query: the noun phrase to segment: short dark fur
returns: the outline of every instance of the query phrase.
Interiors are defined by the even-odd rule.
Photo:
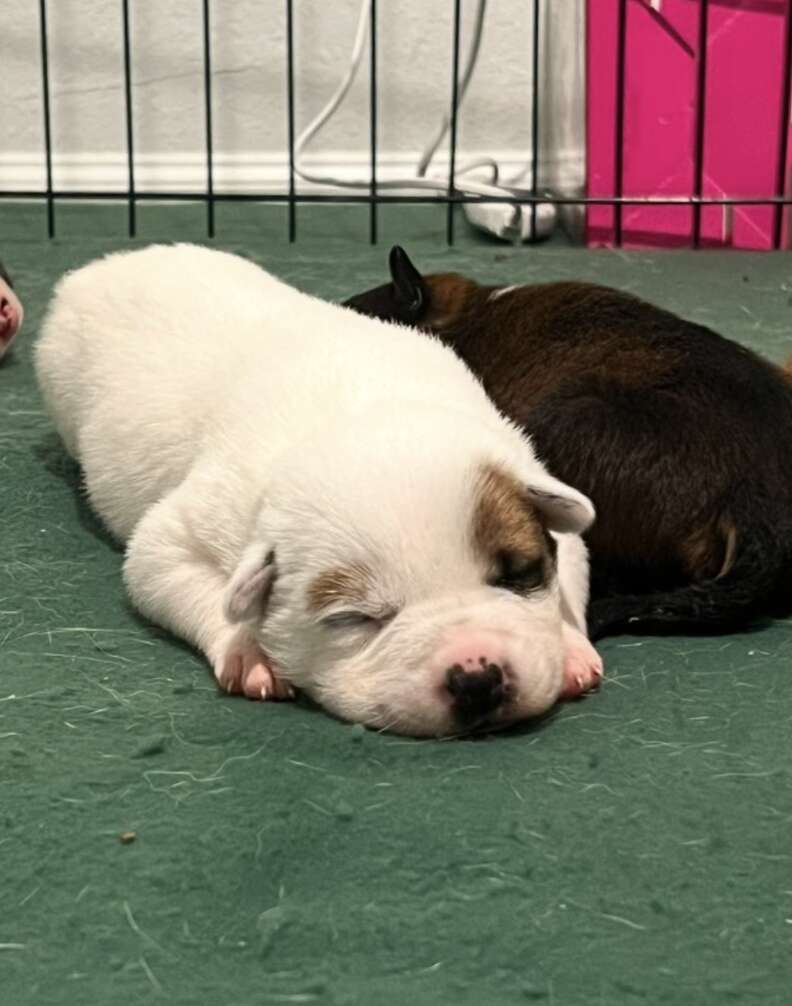
[[[537,452],[553,473],[591,497],[599,517],[586,537],[592,556],[592,600],[589,611],[590,632],[595,637],[635,627],[647,630],[678,628],[722,631],[739,628],[756,617],[792,613],[792,383],[784,371],[734,342],[623,292],[586,283],[562,282],[523,286],[491,301],[494,290],[455,274],[420,275],[401,249],[392,249],[391,282],[345,302],[359,312],[433,331],[469,364],[499,408],[531,433]]]

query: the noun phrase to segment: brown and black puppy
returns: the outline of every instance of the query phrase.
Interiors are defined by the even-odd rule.
[[[390,254],[391,281],[345,302],[359,312],[433,331],[469,365],[499,408],[531,433],[538,454],[556,476],[592,498],[599,518],[586,536],[592,559],[592,599],[589,610],[590,632],[596,637],[630,628],[733,630],[760,616],[792,613],[792,382],[784,371],[734,342],[623,292],[587,283],[561,282],[501,288],[481,285],[458,274],[421,275],[398,246]]]

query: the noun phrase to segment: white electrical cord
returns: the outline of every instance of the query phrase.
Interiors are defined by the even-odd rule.
[[[476,11],[472,42],[465,67],[458,85],[458,91],[457,110],[461,107],[477,63],[482,39],[487,0],[479,0]],[[451,123],[451,115],[445,115],[436,138],[427,147],[421,156],[417,170],[418,176],[424,177],[428,167],[438,148],[450,129]],[[492,158],[483,158],[478,161],[456,170],[459,175],[480,166],[491,166],[493,173],[492,183],[498,182],[498,165]]]
[[[294,154],[294,171],[300,178],[313,183],[345,188],[369,188],[369,181],[341,179],[307,170],[299,163],[305,147],[321,130],[341,105],[354,82],[362,60],[372,8],[371,0],[362,0],[349,66],[343,80],[325,106],[300,134],[295,143]],[[529,206],[502,204],[465,204],[464,210],[473,223],[501,237],[532,237],[532,215]],[[422,154],[415,177],[377,181],[377,189],[419,189],[447,192],[448,180],[429,177],[425,174],[434,155],[450,128],[450,116],[445,116],[437,135]],[[498,165],[492,158],[481,158],[456,169],[455,176],[461,176],[477,168],[488,167],[492,170],[493,184],[469,180],[454,186],[458,191],[473,195],[501,197],[514,196],[514,192],[497,185]],[[478,58],[483,31],[486,0],[478,0],[472,43],[459,83],[457,109],[461,107]],[[555,208],[548,204],[538,204],[535,210],[537,234],[550,232],[555,220]]]

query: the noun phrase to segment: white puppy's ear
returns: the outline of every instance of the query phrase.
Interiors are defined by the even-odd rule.
[[[277,574],[274,549],[269,545],[257,543],[250,546],[244,551],[227,587],[224,598],[224,613],[232,624],[260,619],[264,614]]]
[[[588,498],[576,490],[546,473],[531,477],[526,487],[526,495],[542,515],[549,530],[562,533],[582,533],[588,529],[595,519],[594,506]]]

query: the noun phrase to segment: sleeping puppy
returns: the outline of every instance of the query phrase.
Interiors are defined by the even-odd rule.
[[[14,291],[10,277],[0,261],[0,359],[6,353],[21,327],[24,313],[21,303]]]
[[[465,365],[437,340],[307,296],[239,257],[187,244],[108,255],[60,280],[36,349],[36,371],[43,396],[68,451],[80,462],[91,503],[114,535],[127,544],[123,579],[139,611],[204,652],[222,688],[258,699],[291,697],[298,688],[339,717],[408,734],[438,735],[499,726],[543,713],[563,695],[576,695],[598,683],[602,664],[584,634],[588,560],[579,534],[592,524],[594,509],[583,495],[552,477],[535,457],[528,439],[498,413]]]
[[[420,275],[401,248],[391,250],[391,282],[350,299],[346,304],[372,317],[413,325],[435,334],[470,366],[498,407],[530,434],[538,455],[555,474],[591,497],[599,516],[586,537],[593,561],[589,629],[594,637],[631,628],[730,630],[762,615],[790,613],[792,603],[792,385],[787,374],[741,346],[626,293],[588,283],[566,282],[503,287],[483,286],[458,274]]]

